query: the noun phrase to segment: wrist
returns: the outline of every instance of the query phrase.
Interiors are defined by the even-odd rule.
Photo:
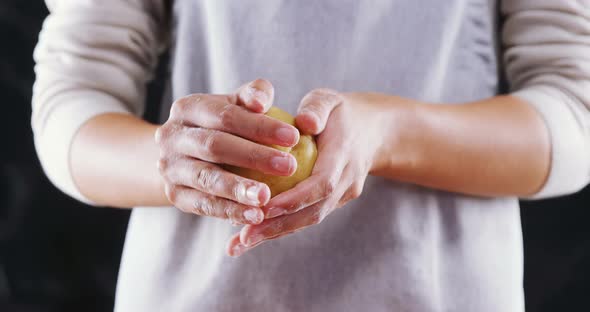
[[[157,127],[129,114],[121,114],[109,113],[94,117],[83,125],[78,132],[72,146],[71,161],[73,176],[80,192],[95,203],[102,205],[116,207],[153,206],[163,206],[168,205],[161,183],[162,179],[156,166],[159,155],[159,149],[154,140],[154,134]]]
[[[159,125],[150,124],[146,124],[146,129],[144,133],[145,135],[144,140],[151,150],[150,155],[151,155],[150,160],[153,164],[152,169],[154,173],[149,175],[151,194],[154,197],[147,201],[153,206],[165,206],[172,205],[168,199],[165,193],[165,182],[159,171],[158,162],[160,151],[155,141],[155,135]]]
[[[380,143],[376,151],[370,174],[381,176],[396,177],[402,179],[417,168],[421,162],[420,133],[424,130],[423,117],[424,111],[428,106],[418,101],[392,96],[383,95],[383,100],[377,115],[380,132]]]

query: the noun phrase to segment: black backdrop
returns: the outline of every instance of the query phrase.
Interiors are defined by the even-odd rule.
[[[117,273],[129,212],[124,210],[89,207],[70,199],[55,189],[44,176],[35,156],[30,125],[30,109],[31,87],[34,80],[32,54],[43,19],[47,12],[42,0],[3,0],[0,4],[0,93],[2,111],[0,125],[0,267],[0,311],[112,311]],[[587,284],[590,280],[590,229],[588,225],[590,188],[576,195],[552,200],[523,203],[522,213],[525,244],[525,287],[528,312],[569,311],[590,311],[590,304],[586,297]],[[152,103],[157,103],[159,84],[152,86]],[[151,103],[149,111],[156,111]]]

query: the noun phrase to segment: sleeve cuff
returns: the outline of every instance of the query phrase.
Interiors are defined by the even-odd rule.
[[[36,133],[35,138],[35,144],[43,169],[51,181],[62,191],[80,201],[92,205],[97,205],[80,193],[72,177],[70,165],[70,148],[74,137],[81,126],[93,117],[107,113],[117,113],[130,114],[123,104],[114,98],[104,93],[84,90],[68,92],[66,101],[63,96],[53,100],[62,100],[59,105],[55,105],[52,112],[48,114],[46,119],[32,126]]]
[[[590,144],[584,137],[584,127],[582,122],[576,118],[575,107],[567,104],[573,100],[564,93],[547,86],[536,86],[517,91],[511,94],[530,104],[541,116],[544,120],[551,140],[551,166],[549,174],[542,188],[535,194],[522,198],[532,200],[553,197],[577,192],[586,186],[590,177]]]

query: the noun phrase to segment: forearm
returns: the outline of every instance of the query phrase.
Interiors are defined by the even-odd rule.
[[[155,143],[154,136],[157,126],[148,123],[134,116],[122,114],[102,114],[91,119],[82,126],[75,136],[71,146],[70,157],[71,172],[76,185],[83,195],[97,204],[116,207],[153,206],[165,206],[170,205],[165,195],[162,182],[156,166],[159,155],[159,149]]]
[[[388,123],[388,132],[384,146],[379,155],[373,174],[420,185],[448,191],[485,196],[522,196],[534,194],[543,186],[549,172],[550,162],[550,140],[544,122],[538,113],[526,103],[514,97],[508,96],[498,96],[493,98],[463,105],[444,105],[418,104],[409,101],[400,115],[400,110],[389,109],[387,113],[395,123]],[[395,97],[384,97],[385,101],[401,101]],[[393,108],[400,105],[389,105]]]

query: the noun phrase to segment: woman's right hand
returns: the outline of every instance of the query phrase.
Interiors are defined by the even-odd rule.
[[[299,141],[299,132],[295,127],[263,115],[272,105],[275,91],[269,81],[258,79],[239,88],[235,94],[227,95],[194,94],[181,98],[173,103],[168,121],[158,128],[155,138],[160,150],[160,156],[158,164],[159,171],[164,181],[166,196],[173,205],[184,212],[229,219],[235,224],[257,224],[263,222],[264,214],[260,207],[266,204],[270,198],[270,190],[266,184],[238,176],[223,169],[219,164],[224,164],[254,169],[274,175],[288,176],[295,172],[297,163],[293,156],[264,145],[274,144],[284,146],[293,146]]]

